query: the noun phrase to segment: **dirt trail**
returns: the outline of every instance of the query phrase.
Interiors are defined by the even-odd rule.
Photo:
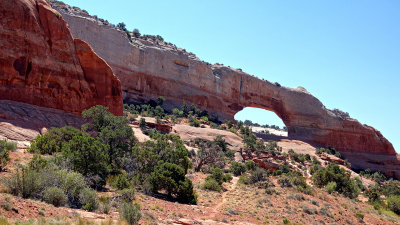
[[[215,218],[216,214],[218,213],[220,208],[227,202],[226,196],[228,193],[229,192],[235,189],[239,179],[239,177],[233,177],[232,182],[229,187],[226,191],[222,193],[222,200],[217,204],[213,207],[212,206],[213,210],[214,211],[210,214],[210,218]]]

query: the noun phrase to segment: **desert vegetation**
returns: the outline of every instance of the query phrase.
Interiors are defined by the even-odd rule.
[[[10,159],[9,157],[9,153],[16,150],[16,146],[15,143],[10,142],[5,140],[0,140],[0,172],[2,171],[5,166],[6,166]]]
[[[389,179],[377,172],[361,171],[358,176],[351,175],[352,171],[342,158],[339,152],[332,148],[320,148],[306,154],[300,153],[292,149],[285,150],[275,141],[267,141],[256,137],[247,122],[220,121],[210,118],[207,112],[185,104],[170,111],[163,107],[165,100],[161,97],[143,104],[124,105],[124,117],[113,116],[105,107],[97,106],[83,112],[82,116],[87,120],[79,129],[72,127],[51,128],[45,133],[36,137],[27,150],[33,155],[27,163],[20,165],[9,171],[9,176],[1,178],[1,184],[9,194],[25,199],[38,200],[59,207],[66,207],[107,214],[118,211],[119,219],[129,224],[138,224],[140,220],[155,221],[154,216],[143,209],[154,211],[157,215],[167,213],[160,205],[148,205],[149,198],[159,203],[163,201],[185,205],[209,206],[210,202],[204,202],[210,198],[222,198],[222,202],[212,206],[216,212],[226,210],[225,214],[238,219],[245,214],[239,204],[233,204],[236,198],[246,202],[257,196],[253,203],[256,209],[273,216],[256,219],[264,222],[277,221],[289,224],[295,221],[306,221],[303,216],[299,219],[289,216],[275,220],[272,199],[279,199],[285,205],[287,212],[291,212],[290,204],[297,204],[302,214],[318,216],[330,222],[343,215],[332,212],[333,208],[327,199],[348,199],[346,204],[358,203],[363,197],[376,213],[391,218],[396,218],[400,211],[400,185],[398,181]],[[234,151],[224,137],[216,136],[211,141],[199,137],[185,142],[172,132],[166,133],[151,127],[145,118],[153,117],[156,124],[186,124],[193,127],[224,130],[233,133],[241,138],[243,147],[238,151]],[[2,169],[6,166],[10,159],[7,155],[17,147],[11,142],[1,141]],[[135,139],[131,125],[135,123],[150,140],[140,142]],[[370,217],[365,211],[355,210],[352,215],[355,221],[362,223]],[[12,209],[14,205],[3,203],[3,209]],[[233,222],[237,219],[227,217],[222,220]],[[47,215],[42,209],[38,215]],[[335,160],[325,161],[328,156]],[[364,179],[370,180],[369,185]],[[260,192],[264,195],[254,194]]]

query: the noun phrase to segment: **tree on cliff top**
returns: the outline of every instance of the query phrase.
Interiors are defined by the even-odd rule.
[[[126,31],[127,29],[126,28],[126,24],[123,22],[117,24],[117,28],[122,29],[120,30]]]

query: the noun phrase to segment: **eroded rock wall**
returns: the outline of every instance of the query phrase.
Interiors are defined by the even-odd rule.
[[[172,45],[156,40],[152,41],[134,38],[131,43],[125,33],[95,18],[78,13],[67,6],[57,7],[63,15],[75,37],[86,41],[93,47],[94,51],[107,61],[121,81],[124,98],[125,102],[136,101],[144,101],[164,96],[171,107],[181,104],[185,102],[207,110],[221,119],[232,119],[236,113],[245,107],[256,107],[265,109],[275,112],[283,121],[288,128],[289,137],[299,139],[324,147],[332,146],[343,152],[357,152],[377,154],[396,155],[391,143],[382,136],[380,132],[371,127],[363,125],[356,120],[339,115],[328,109],[316,98],[301,87],[293,88],[279,87],[269,82],[232,68],[220,65],[212,65],[201,61],[193,55]]]
[[[78,39],[74,40],[68,27],[61,15],[43,0],[0,0],[0,99],[12,100],[50,108],[60,109],[64,111],[78,114],[94,105],[103,105],[109,107],[110,111],[118,116],[123,114],[120,82],[106,62],[96,55],[88,44]]]

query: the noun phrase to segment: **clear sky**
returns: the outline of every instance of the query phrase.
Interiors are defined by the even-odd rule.
[[[392,142],[396,150],[400,152],[400,12],[400,1],[396,0],[351,0],[322,1],[318,0],[288,0],[284,1],[250,0],[245,1],[233,0],[164,0],[142,1],[132,0],[64,0],[65,3],[79,7],[112,23],[125,22],[129,31],[138,28],[142,34],[161,35],[165,40],[194,53],[201,59],[213,63],[222,63],[273,82],[279,82],[282,86],[293,87],[302,86],[319,99],[327,108],[337,108],[347,112],[362,123],[374,126],[387,138]],[[283,125],[281,120],[271,112],[252,109],[246,109],[235,117],[240,120],[249,119],[254,122]]]

